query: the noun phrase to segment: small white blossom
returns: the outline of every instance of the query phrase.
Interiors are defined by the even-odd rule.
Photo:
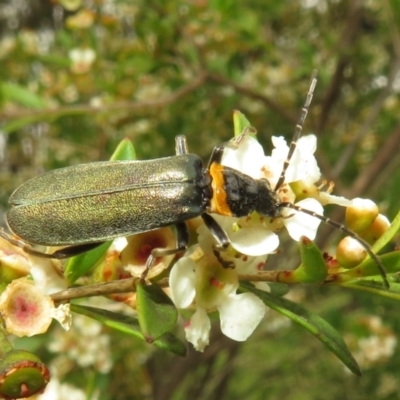
[[[74,323],[68,332],[59,332],[49,344],[49,350],[60,354],[60,356],[75,361],[79,366],[84,367],[92,366],[102,373],[108,373],[112,367],[112,359],[110,349],[110,338],[108,334],[102,333],[102,325],[96,321],[81,315],[74,315]]]
[[[71,61],[71,71],[77,74],[83,74],[89,72],[92,66],[92,65],[96,58],[96,54],[94,50],[90,48],[85,49],[75,48],[69,51],[69,57]]]
[[[173,267],[169,278],[172,298],[177,308],[186,308],[194,302],[196,310],[185,327],[186,339],[193,344],[196,350],[203,351],[209,340],[211,326],[207,313],[217,309],[220,315],[222,332],[233,340],[242,341],[246,340],[252,333],[264,316],[266,308],[263,302],[251,293],[237,294],[238,282],[237,272],[231,269],[225,269],[221,267],[213,255],[209,254],[197,263],[187,257],[181,258]]]
[[[256,179],[264,178],[268,180],[273,191],[281,174],[284,162],[287,158],[289,148],[282,137],[273,137],[272,141],[275,147],[271,156],[265,157],[262,147],[254,138],[247,136],[236,150],[227,148],[222,159],[222,164],[240,171]],[[278,193],[282,202],[294,202],[295,195],[288,184],[292,182],[303,181],[305,185],[311,185],[318,181],[321,175],[314,154],[316,147],[316,138],[313,134],[299,139],[288,169],[285,175],[285,183]],[[224,226],[232,242],[232,246],[241,253],[255,256],[273,253],[279,245],[279,239],[273,231],[279,229],[274,220],[272,224],[251,218],[253,223],[250,227],[247,218],[245,223],[248,229],[241,228],[231,235],[230,230]],[[297,241],[304,235],[312,240],[315,238],[318,227],[321,221],[310,215],[288,208],[282,208],[278,224],[286,226],[290,236]],[[299,201],[295,205],[322,215],[324,210],[318,199],[307,198]],[[243,219],[237,224],[243,226]]]
[[[296,148],[294,152],[288,168],[285,174],[285,183],[295,182],[300,180],[313,183],[317,182],[322,177],[314,155],[316,148],[316,139],[315,135],[308,135],[300,138],[297,142]],[[275,187],[281,173],[289,151],[289,147],[283,137],[272,137],[272,142],[275,148],[272,151],[271,157],[266,155],[264,163],[265,170],[269,172],[267,177],[272,187]]]

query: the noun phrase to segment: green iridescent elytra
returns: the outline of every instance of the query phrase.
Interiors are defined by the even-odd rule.
[[[12,232],[28,243],[52,246],[77,245],[88,243],[96,243],[151,230],[185,221],[203,214],[206,210],[208,199],[204,197],[204,184],[201,183],[203,167],[202,160],[195,154],[186,154],[144,161],[113,161],[84,164],[50,171],[28,181],[15,190],[9,201],[12,207],[7,216],[7,221]]]

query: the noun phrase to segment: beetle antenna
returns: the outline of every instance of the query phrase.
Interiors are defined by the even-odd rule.
[[[371,259],[373,259],[377,266],[385,288],[389,290],[389,285],[385,268],[379,257],[374,253],[370,244],[363,239],[357,234],[346,227],[344,225],[329,218],[289,202],[283,202],[278,204],[278,208],[288,208],[307,214],[316,218],[323,222],[336,228],[337,229],[342,231],[359,242],[367,252]],[[283,165],[282,171],[274,190],[276,192],[278,191],[285,181],[285,175],[297,145],[297,142],[302,132],[304,122],[308,113],[309,107],[313,97],[313,95],[317,81],[317,72],[315,69],[312,74],[309,87],[306,98],[297,123],[295,129],[292,141],[290,145],[287,157]]]
[[[386,289],[389,289],[389,284],[387,278],[387,274],[385,268],[380,259],[373,251],[369,243],[368,243],[357,234],[340,223],[329,218],[289,202],[283,202],[279,204],[279,208],[288,208],[307,214],[316,218],[327,224],[332,226],[342,231],[359,242],[364,248],[370,257],[373,259],[377,266],[380,274],[383,280],[383,283]]]
[[[285,179],[285,175],[290,163],[290,161],[293,155],[297,145],[297,142],[302,132],[304,122],[307,116],[310,104],[312,100],[314,91],[317,81],[317,70],[314,70],[312,74],[309,87],[304,104],[302,108],[300,116],[296,125],[294,134],[292,139],[287,157],[283,165],[282,171],[274,190],[276,193],[283,184]]]

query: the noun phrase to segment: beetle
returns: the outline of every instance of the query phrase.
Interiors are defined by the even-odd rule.
[[[254,179],[239,171],[220,164],[226,147],[237,148],[249,132],[249,128],[232,141],[215,146],[206,168],[198,155],[189,153],[186,138],[182,136],[176,136],[175,156],[143,161],[112,161],[88,163],[49,171],[22,184],[10,197],[11,210],[7,213],[7,222],[11,231],[25,242],[32,245],[67,246],[48,255],[23,244],[24,249],[31,254],[52,258],[66,258],[89,250],[104,242],[119,237],[132,235],[172,225],[176,227],[176,246],[172,249],[153,249],[146,263],[146,272],[152,265],[156,257],[177,253],[186,249],[189,242],[189,233],[186,224],[187,220],[200,216],[216,240],[215,253],[225,268],[234,266],[219,257],[219,252],[229,246],[230,242],[226,233],[210,214],[238,217],[248,216],[254,211],[265,217],[280,218],[282,208],[290,208],[310,215],[343,231],[357,240],[377,264],[385,285],[388,286],[385,270],[380,260],[373,252],[369,244],[356,234],[339,223],[289,202],[282,202],[277,195],[279,188],[283,185],[286,173],[310,105],[317,78],[313,76],[281,175],[273,190],[266,179]],[[1,235],[18,246],[22,243],[1,231]]]
[[[247,135],[246,131],[236,141],[215,147],[206,169],[199,155],[188,153],[186,137],[176,136],[176,156],[142,161],[111,161],[83,164],[50,171],[29,180],[14,191],[9,200],[12,207],[7,215],[7,223],[12,232],[28,244],[51,246],[68,246],[49,254],[39,252],[31,248],[25,249],[32,254],[53,258],[66,258],[86,251],[112,239],[153,230],[166,226],[175,225],[177,233],[177,244],[175,249],[155,249],[152,253],[153,258],[175,253],[186,249],[189,241],[189,234],[185,221],[201,216],[219,244],[219,249],[229,246],[229,238],[209,213],[239,217],[248,215],[253,211],[273,217],[279,217],[278,198],[266,180],[255,180],[239,171],[220,165],[225,146],[235,146]],[[151,259],[146,264],[150,264],[155,260]]]

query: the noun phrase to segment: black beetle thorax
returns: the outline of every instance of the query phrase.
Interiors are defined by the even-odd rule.
[[[251,177],[231,168],[225,167],[224,170],[224,176],[226,197],[226,201],[229,207],[232,212],[232,216],[239,217],[247,216],[254,211],[256,211],[264,216],[276,217],[279,212],[276,205],[280,202],[279,201],[274,191],[272,191],[267,180],[256,180]]]

